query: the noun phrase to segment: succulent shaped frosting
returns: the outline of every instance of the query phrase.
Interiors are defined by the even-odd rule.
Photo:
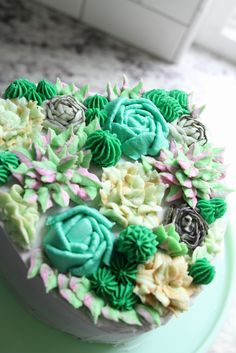
[[[18,157],[14,154],[8,151],[4,151],[0,152],[0,185],[5,184],[8,180],[12,170],[18,167],[19,163],[19,161]]]
[[[54,203],[62,207],[68,207],[70,200],[77,204],[83,201],[87,201],[95,198],[100,185],[99,180],[96,176],[88,171],[89,163],[91,159],[91,154],[86,151],[80,151],[86,141],[87,137],[84,126],[80,128],[75,135],[72,128],[71,128],[58,135],[53,130],[49,129],[47,135],[38,135],[29,149],[19,148],[14,149],[14,152],[18,157],[21,162],[18,168],[14,170],[13,175],[24,187],[24,199],[31,203],[38,202],[43,212],[52,207]]]
[[[202,217],[197,211],[186,204],[180,205],[173,205],[169,207],[166,213],[164,222],[167,224],[172,223],[175,225],[176,230],[178,233],[182,242],[186,243],[189,249],[194,250],[197,246],[201,245],[205,238],[207,234],[208,230],[208,225]]]
[[[51,99],[58,94],[57,93],[55,86],[51,83],[46,80],[40,80],[37,85],[37,87],[36,91],[43,96],[43,100],[46,100]]]
[[[103,167],[108,167],[113,166],[117,164],[121,157],[121,144],[119,139],[115,135],[110,133],[109,131],[98,130],[89,135],[86,143],[85,148],[90,150],[92,154],[92,161],[97,165]]]
[[[116,134],[122,145],[122,150],[123,154],[132,159],[135,160],[139,159],[142,155],[147,155],[156,156],[162,148],[168,147],[169,142],[167,138],[169,132],[167,124],[160,112],[150,100],[143,98],[136,99],[118,98],[105,106],[105,109],[108,115],[103,127],[104,129]]]
[[[212,224],[217,219],[223,217],[227,209],[227,205],[225,200],[221,198],[213,198],[209,200],[199,200],[197,204],[197,208],[202,217],[203,217],[208,224]]]
[[[156,238],[160,248],[166,251],[169,255],[173,257],[185,255],[188,253],[188,249],[187,245],[183,242],[182,243],[179,235],[176,231],[175,229],[175,225],[172,223],[164,226],[163,224],[158,227],[158,228],[154,230],[154,234],[156,235]]]
[[[143,97],[148,99],[154,103],[155,105],[160,111],[163,116],[167,122],[171,122],[181,117],[184,113],[184,111],[182,107],[177,100],[169,95],[166,91],[158,89],[153,89],[155,90],[148,91],[143,94]]]
[[[202,145],[206,144],[208,140],[207,138],[205,126],[198,120],[188,115],[183,115],[177,122],[176,124],[169,124],[169,137],[177,142],[181,144],[185,144],[188,146],[192,145],[192,144],[197,142]]]
[[[21,247],[25,249],[29,249],[34,239],[36,231],[35,231],[37,223],[39,219],[39,215],[36,204],[29,204],[23,197],[24,193],[24,189],[19,185],[14,185],[6,192],[0,192],[0,212],[1,218],[4,222],[5,227],[14,242]]]
[[[198,284],[202,284],[206,285],[212,282],[215,276],[215,267],[205,258],[201,258],[203,259],[198,259],[195,263],[190,266],[189,273],[190,276],[193,277],[193,283]]]
[[[44,118],[43,110],[34,102],[28,102],[24,97],[19,99],[17,97],[14,101],[8,100],[0,99],[0,150],[5,149],[11,149],[17,146],[21,146],[28,147],[31,143],[35,135],[40,132]]]
[[[158,226],[160,222],[160,216],[162,209],[160,206],[166,188],[164,184],[162,184],[158,173],[154,170],[146,171],[141,163],[137,162],[133,163],[121,161],[114,167],[104,168],[102,176],[102,183],[100,191],[101,201],[101,207],[100,211],[109,218],[126,227],[130,224],[147,226],[149,228],[154,228]]]
[[[115,276],[118,283],[124,283],[122,284],[134,283],[136,278],[137,270],[137,266],[136,259],[133,263],[129,261],[127,261],[127,257],[125,254],[119,253],[115,253],[112,257],[111,261],[110,266],[112,272]]]
[[[104,108],[108,102],[107,98],[99,94],[94,94],[96,95],[88,96],[83,103],[86,107],[91,109],[97,108],[101,110],[104,109]]]
[[[168,93],[171,97],[176,99],[178,101],[182,108],[185,114],[188,114],[190,111],[190,99],[191,95],[188,93],[182,90],[177,89],[173,89],[168,92]]]
[[[160,172],[160,176],[163,183],[167,184],[169,188],[169,192],[166,198],[166,202],[172,202],[183,198],[190,206],[195,207],[197,203],[198,199],[207,199],[225,194],[226,189],[220,181],[224,176],[224,172],[225,168],[223,164],[222,157],[223,149],[215,148],[208,144],[202,146],[199,144],[194,144],[189,147],[185,145],[181,145],[171,140],[170,148],[169,150],[165,149],[162,150],[157,160],[146,156],[147,161],[156,167],[156,169]]]
[[[109,101],[116,99],[119,97],[122,97],[135,99],[141,97],[141,96],[143,92],[143,83],[141,79],[136,85],[132,86],[129,84],[128,79],[126,75],[123,75],[123,77],[122,84],[120,85],[115,84],[113,87],[109,81],[106,88],[107,96]]]
[[[98,108],[88,108],[85,112],[86,119],[86,123],[88,124],[92,122],[93,120],[97,119],[101,127],[102,126],[103,126],[107,118],[107,112],[105,110],[101,110]]]
[[[10,84],[7,88],[4,93],[4,98],[7,99],[11,99],[24,97],[29,89],[31,88],[36,89],[36,85],[32,82],[26,79],[17,79],[19,80],[15,80],[12,82]]]
[[[28,101],[32,101],[37,103],[40,107],[45,99],[43,95],[37,91],[36,90],[34,87],[32,87],[28,89],[24,96]]]
[[[118,238],[117,245],[118,251],[125,254],[129,263],[144,263],[148,261],[154,254],[157,250],[158,243],[155,234],[148,228],[144,226],[130,225],[120,233]]]
[[[113,307],[119,310],[124,311],[132,310],[134,306],[137,302],[138,301],[138,297],[133,293],[134,286],[130,284],[125,285],[123,284],[119,284],[116,289],[112,294],[110,294],[108,298],[111,305]]]
[[[45,126],[53,129],[57,131],[61,131],[66,129],[71,126],[76,130],[85,120],[85,106],[72,96],[56,96],[50,100],[49,100],[44,103],[44,107],[46,116],[44,123]]]
[[[190,297],[194,294],[195,289],[192,285],[192,278],[188,274],[188,265],[183,255],[173,258],[168,255],[161,252],[157,252],[152,260],[145,264],[140,264],[138,267],[138,271],[136,281],[136,286],[134,291],[139,297],[142,302],[151,306],[155,309],[158,310],[160,306],[168,309],[168,311],[175,312],[183,311],[188,309],[190,302]]]
[[[116,278],[109,268],[103,267],[105,268],[99,268],[97,272],[92,275],[90,279],[91,287],[96,293],[97,295],[101,296],[105,296],[112,293],[117,290],[116,289],[118,284],[116,280]]]
[[[47,220],[47,225],[50,226],[48,233],[43,237],[43,248],[50,262],[62,273],[70,273],[76,276],[89,276],[96,272],[101,264],[109,265],[113,247],[114,236],[111,230],[113,223],[110,222],[95,209],[87,206],[78,206],[59,213],[49,216]]]
[[[58,78],[55,85],[57,95],[64,96],[72,96],[76,98],[79,102],[83,102],[88,91],[88,85],[85,85],[79,88],[75,85],[73,83],[71,84],[67,84],[64,82],[63,82]]]

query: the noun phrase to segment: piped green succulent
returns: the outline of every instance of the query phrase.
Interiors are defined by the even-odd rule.
[[[157,238],[158,244],[159,242],[159,247],[165,250],[171,257],[182,256],[187,254],[188,253],[188,249],[187,245],[183,242],[182,243],[179,234],[176,232],[174,224],[169,224],[167,225],[161,225],[153,231]]]
[[[39,134],[35,139],[30,149],[19,148],[15,148],[14,152],[18,157],[21,162],[18,168],[14,170],[13,175],[24,187],[24,192],[23,199],[31,203],[38,202],[43,212],[52,207],[54,203],[62,207],[68,207],[70,200],[77,204],[90,200],[95,198],[100,184],[99,180],[96,175],[92,174],[88,170],[91,158],[91,152],[81,150],[87,139],[88,132],[96,128],[94,121],[93,126],[86,127],[82,125],[75,134],[72,127],[57,135],[54,130],[49,129],[47,134],[43,136]]]

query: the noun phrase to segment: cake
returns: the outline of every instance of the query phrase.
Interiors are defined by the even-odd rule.
[[[144,90],[142,80],[132,87],[124,75],[123,84],[112,86],[109,82],[103,93],[88,91],[88,85],[80,87],[62,82],[59,78],[54,84],[43,79],[37,83],[24,79],[16,79],[6,88],[0,101],[0,204],[1,226],[0,245],[3,252],[0,262],[2,271],[17,291],[36,315],[59,329],[91,342],[119,343],[165,324],[169,320],[187,310],[194,304],[193,298],[207,285],[213,281],[216,274],[213,260],[220,250],[225,231],[227,206],[226,197],[230,190],[224,183],[225,171],[222,148],[215,147],[209,140],[209,132],[200,117],[202,109],[194,105],[190,94],[179,89],[166,90],[158,88]]]

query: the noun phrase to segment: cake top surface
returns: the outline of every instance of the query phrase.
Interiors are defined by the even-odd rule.
[[[28,279],[40,275],[47,291],[54,290],[74,308],[86,307],[96,325],[101,318],[115,322],[122,321],[127,325],[155,327],[161,324],[171,315],[188,309],[191,297],[214,279],[215,271],[212,261],[220,249],[220,244],[224,234],[224,217],[227,208],[226,197],[230,189],[224,185],[225,169],[223,158],[223,149],[213,145],[209,139],[209,134],[200,116],[203,108],[194,105],[190,94],[178,89],[168,90],[157,88],[144,91],[142,81],[131,87],[125,75],[121,86],[108,84],[104,93],[89,93],[87,85],[80,87],[57,80],[55,84],[45,80],[35,83],[25,79],[18,79],[10,83],[0,100],[0,211],[3,225],[22,258],[28,265]]]

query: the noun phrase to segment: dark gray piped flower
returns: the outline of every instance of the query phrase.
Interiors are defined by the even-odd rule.
[[[57,96],[52,99],[48,100],[44,103],[44,107],[46,116],[44,123],[46,127],[49,127],[55,130],[61,131],[68,128],[73,125],[76,130],[85,120],[85,113],[86,107],[75,98],[72,96]]]
[[[201,144],[202,145],[206,144],[208,140],[207,141],[206,129],[205,127],[199,120],[195,119],[188,115],[183,115],[177,122],[177,126],[182,129],[184,134],[186,138],[187,145],[191,145],[193,143],[197,142]]]
[[[180,205],[173,205],[169,207],[165,216],[164,224],[174,223],[176,230],[179,234],[182,242],[185,242],[189,249],[194,250],[197,246],[201,245],[208,232],[208,225],[199,213],[194,209],[186,204]]]

